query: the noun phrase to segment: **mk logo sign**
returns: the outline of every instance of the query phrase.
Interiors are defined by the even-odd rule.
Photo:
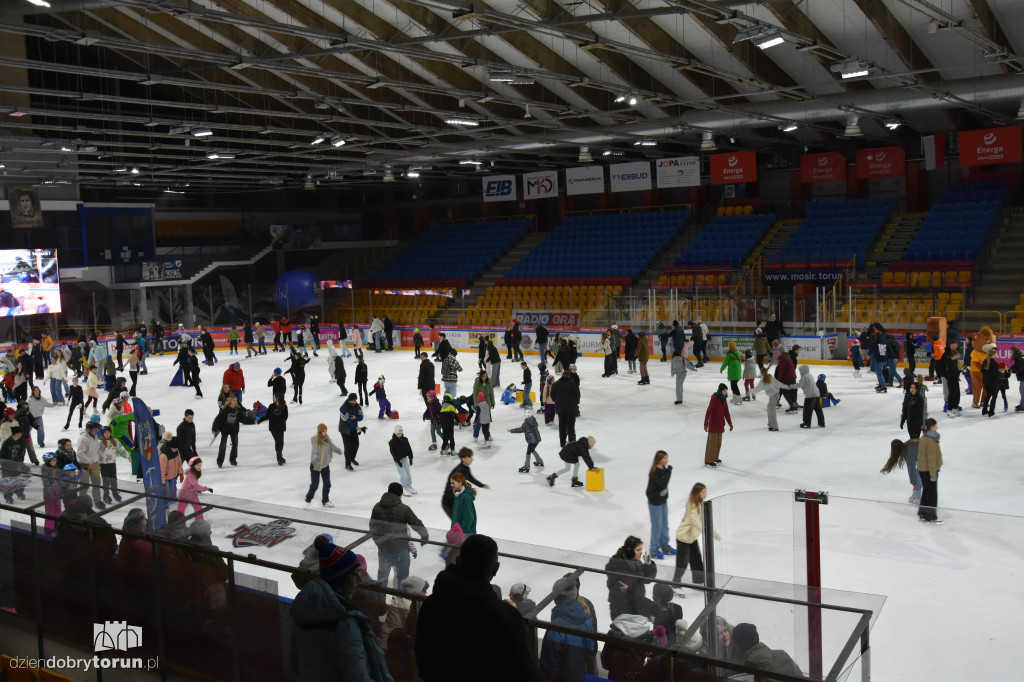
[[[129,649],[142,647],[142,627],[127,625],[125,621],[118,622],[114,621],[94,624],[94,650],[98,652],[110,650],[128,651]]]

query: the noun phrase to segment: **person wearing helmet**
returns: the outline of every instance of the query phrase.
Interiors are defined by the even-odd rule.
[[[376,395],[379,408],[378,419],[383,420],[386,413],[391,419],[391,404],[386,395],[385,385],[385,379],[384,375],[380,375],[372,390],[369,392],[369,396]]]

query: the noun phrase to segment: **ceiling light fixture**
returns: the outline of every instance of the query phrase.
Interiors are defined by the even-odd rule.
[[[759,49],[765,50],[783,43],[786,41],[779,32],[772,32],[756,39],[755,43]]]
[[[588,146],[580,146],[579,151],[578,162],[585,163],[592,162],[593,158],[590,152]]]
[[[180,125],[176,126],[171,126],[168,131],[168,135],[179,135],[190,132],[190,126],[184,125]]]
[[[234,159],[236,154],[232,152],[216,151],[212,151],[207,154],[207,158],[211,160],[224,159]]]
[[[113,172],[118,173],[124,173],[128,171],[128,167],[116,167]]]
[[[48,8],[51,7],[50,3],[45,0],[27,0],[32,4],[36,6]]]
[[[739,30],[734,38],[733,43],[737,43],[756,38],[764,34],[764,29],[760,24]]]
[[[325,137],[323,135],[317,134],[311,142],[311,145],[317,145],[322,143],[325,141]]]
[[[902,125],[902,121],[896,119],[892,119],[884,122],[885,127],[890,131],[894,131]]]
[[[859,137],[863,134],[859,124],[859,119],[856,117],[852,117],[848,119],[843,135],[843,136],[848,138],[853,137]]]
[[[616,103],[620,103],[625,102],[628,96],[627,94],[620,94],[615,98],[614,102]]]
[[[459,161],[459,165],[473,165],[478,166],[483,165],[481,161],[473,159],[464,159]]]
[[[213,132],[210,128],[206,127],[197,127],[191,129],[191,134],[195,137],[203,137],[212,136]]]
[[[395,177],[391,169],[387,168],[384,175],[382,179],[383,182],[395,182]]]
[[[853,58],[832,64],[830,70],[834,73],[838,73],[842,79],[850,79],[869,75],[872,67],[871,65]]]
[[[638,101],[637,97],[634,95],[630,95],[629,99],[628,100],[628,104],[631,106],[636,106],[636,105]]]
[[[784,132],[792,132],[798,129],[798,125],[794,123],[790,123],[779,127]]]
[[[334,147],[338,148],[346,144],[346,140],[341,137],[342,136],[337,136],[332,139],[330,143]]]
[[[446,123],[450,125],[463,126],[475,127],[479,125],[479,121],[471,119],[465,118],[450,118],[445,120],[445,124]]]
[[[418,178],[420,177],[420,173],[416,170],[415,169],[411,169],[407,171],[406,176],[408,178]]]
[[[702,140],[700,146],[700,151],[716,151],[717,147],[715,142],[713,133],[709,132],[702,133]]]
[[[59,151],[66,152],[75,152],[78,150],[78,146],[73,143],[62,143]]]
[[[131,172],[132,175],[138,175],[140,172],[138,168],[137,167],[133,167],[130,172]]]
[[[635,142],[634,146],[652,147],[657,145],[657,141],[651,138],[645,138]]]

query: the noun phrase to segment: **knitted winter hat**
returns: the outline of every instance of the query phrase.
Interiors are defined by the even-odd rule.
[[[459,523],[454,523],[446,535],[446,540],[449,544],[457,547],[462,545],[465,540],[465,536]]]
[[[204,520],[194,520],[191,525],[188,532],[189,537],[201,537],[209,535],[212,529],[210,523]]]
[[[689,625],[685,619],[676,620],[676,640],[681,649],[690,653],[695,653],[700,649],[703,643],[699,629],[694,632],[690,639],[685,641],[682,639],[689,627]]]
[[[343,578],[350,574],[359,572],[360,566],[358,556],[346,548],[337,546],[325,536],[321,535],[315,539],[314,544],[319,553],[320,559],[319,565],[321,577],[329,583]]]
[[[430,397],[436,397],[436,392],[432,390],[427,392],[427,396]]]
[[[388,487],[388,493],[401,497],[404,492],[404,488],[400,483],[396,482],[392,482]]]
[[[741,623],[735,626],[732,635],[732,644],[736,647],[736,651],[743,653],[748,651],[754,646],[759,643],[759,635],[755,625],[748,623]]]
[[[275,368],[274,373],[276,375],[281,375],[282,373],[282,369],[280,368]]]
[[[393,432],[395,434],[404,434],[404,431],[402,426],[400,425],[396,425]]]
[[[416,576],[410,576],[401,582],[401,589],[405,592],[416,594],[425,594],[430,584],[423,578]]]
[[[552,590],[556,602],[565,601],[575,601],[578,595],[578,590],[575,578],[569,573],[555,581]]]
[[[728,387],[725,383],[720,383],[714,397],[717,397],[723,401],[727,398],[722,394],[723,390],[728,392]]]
[[[161,441],[168,442],[173,438],[173,434],[169,431],[165,431],[161,437]]]

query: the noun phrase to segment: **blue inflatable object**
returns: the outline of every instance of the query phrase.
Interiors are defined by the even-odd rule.
[[[275,302],[278,308],[284,310],[317,304],[319,300],[316,290],[320,281],[317,275],[309,271],[301,270],[294,270],[283,273],[276,281],[274,287]]]

